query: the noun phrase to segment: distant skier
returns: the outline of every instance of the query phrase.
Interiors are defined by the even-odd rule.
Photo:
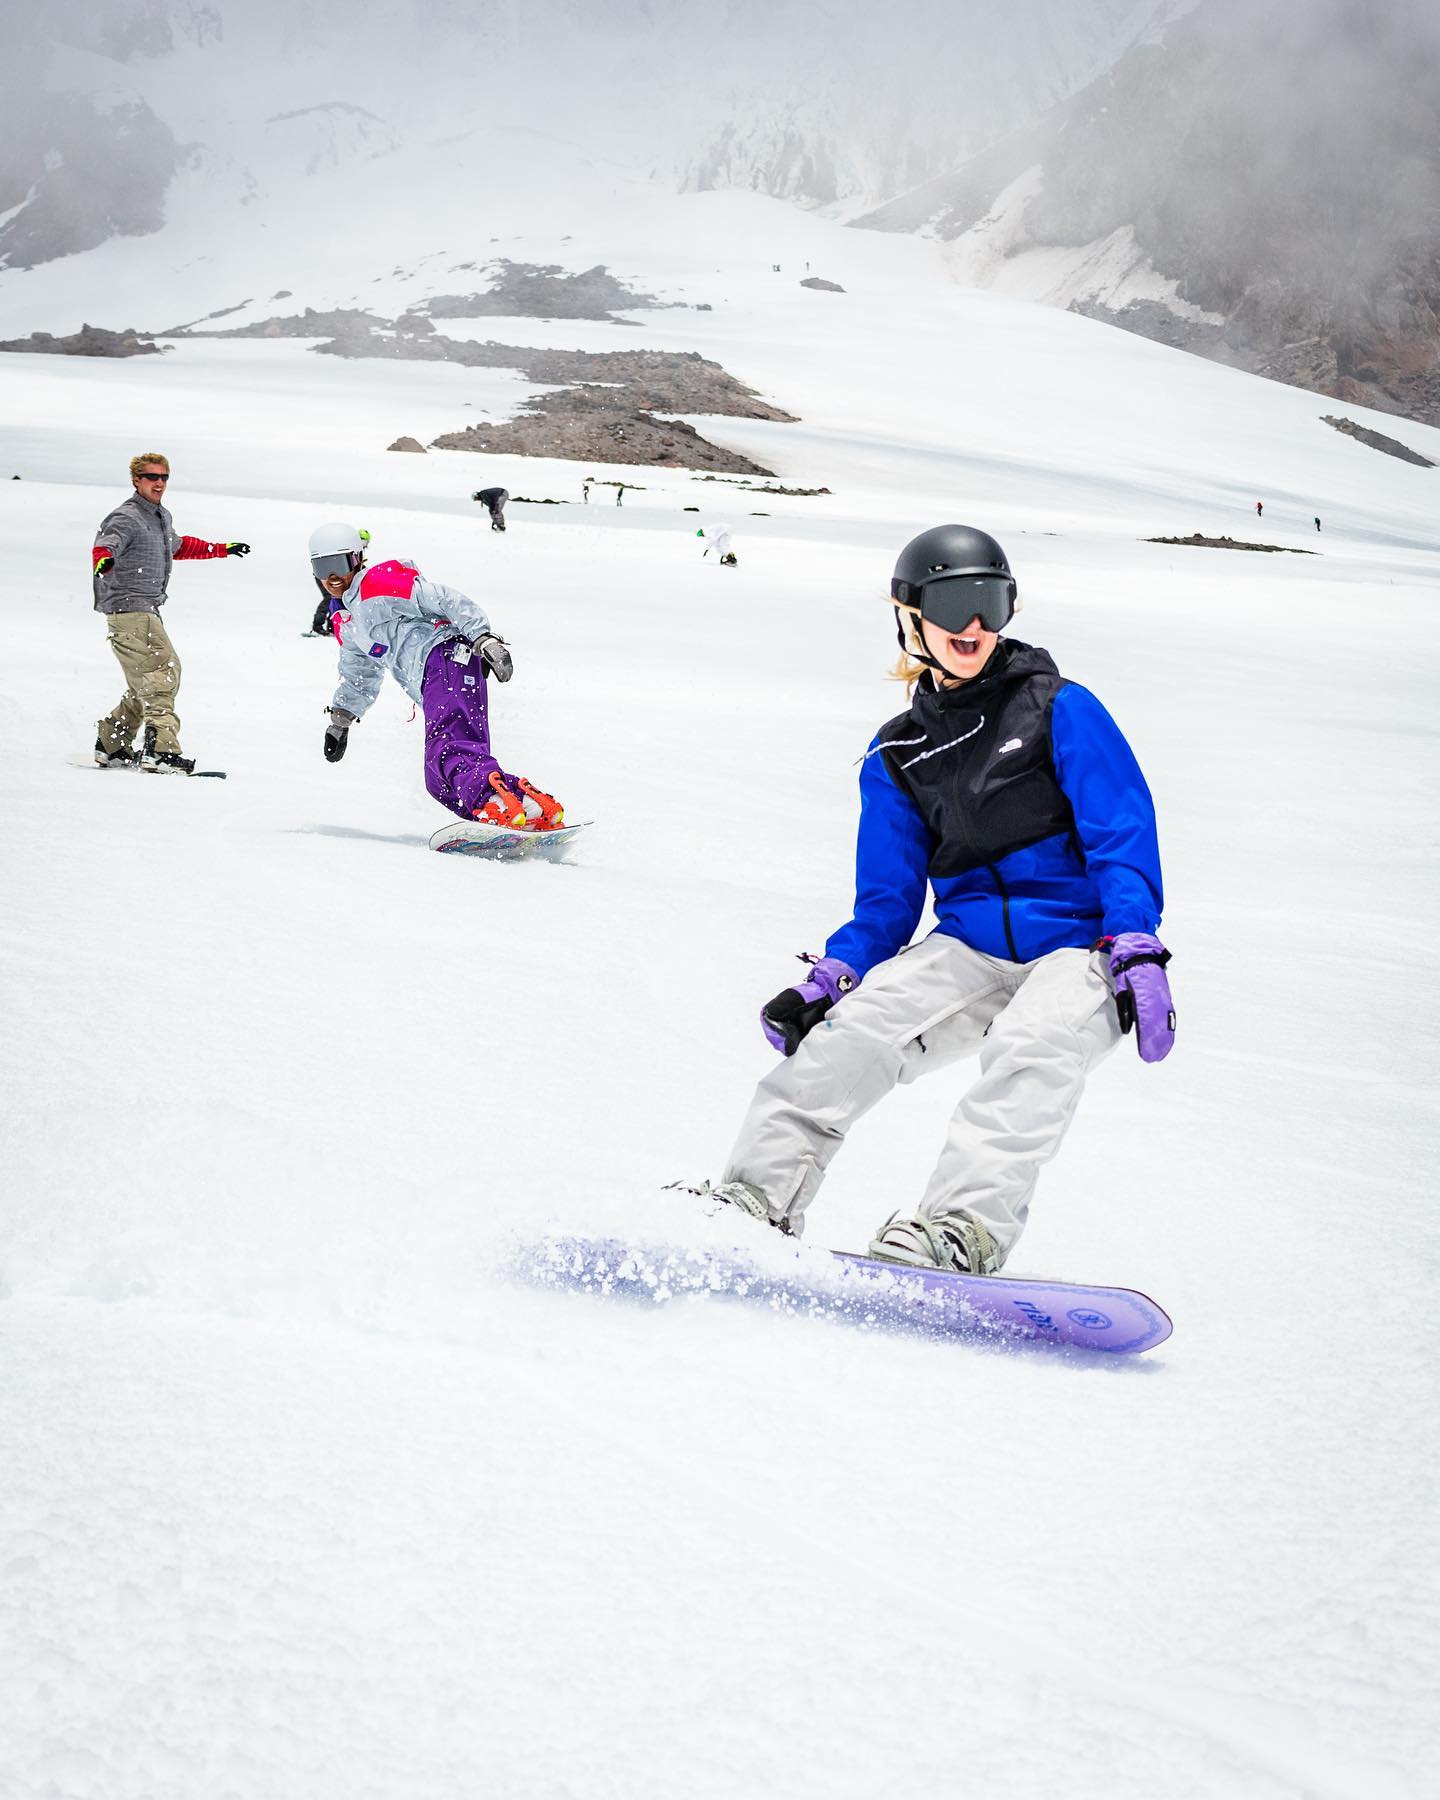
[[[590,492],[593,478],[588,478],[583,481],[582,488],[583,502],[588,505],[590,502]]]
[[[472,494],[472,500],[482,503],[486,508],[490,517],[492,530],[503,532],[506,528],[503,515],[504,507],[509,498],[508,490],[501,487],[490,487]]]
[[[621,482],[617,484],[616,499],[615,503],[617,507],[623,505],[623,494],[625,490],[625,484]]]
[[[725,523],[717,523],[697,530],[696,536],[706,540],[706,547],[701,557],[707,557],[712,549],[716,550],[719,563],[726,566],[736,566],[737,558],[732,547],[732,527]]]
[[[1263,516],[1263,502],[1257,500],[1256,507],[1257,516]]]
[[[1165,968],[1170,956],[1155,935],[1161,913],[1161,879],[1153,804],[1137,762],[1115,723],[1093,694],[1062,677],[1047,652],[1000,636],[1016,608],[1017,585],[1001,546],[983,531],[950,524],[923,532],[901,551],[891,586],[902,653],[896,672],[913,690],[910,709],[881,727],[862,762],[855,916],[829,939],[804,980],[778,993],[761,1011],[764,1034],[785,1059],[759,1084],[716,1196],[794,1235],[848,1129],[894,1086],[978,1052],[980,1072],[959,1101],[940,1160],[917,1207],[882,1225],[869,1254],[895,1262],[985,1275],[1000,1268],[1022,1231],[1040,1167],[1058,1151],[1090,1072],[1134,1025],[1142,1060],[1160,1061],[1174,1045],[1174,1018]],[[937,928],[913,945],[930,886]]]
[[[349,731],[379,695],[386,667],[406,693],[423,711],[425,722],[425,780],[429,794],[462,819],[476,818],[518,830],[552,830],[563,824],[563,810],[553,796],[502,769],[490,748],[486,678],[509,681],[513,667],[509,648],[493,631],[484,609],[464,594],[423,577],[413,563],[392,559],[367,569],[361,532],[349,524],[338,522],[319,527],[310,538],[311,572],[338,604],[334,624],[340,647],[338,681],[324,738],[324,756],[333,764],[345,755]]]
[[[1321,532],[1321,520],[1319,516],[1314,516],[1314,523],[1317,533]]]
[[[144,771],[190,775],[195,765],[180,752],[179,721],[174,705],[181,679],[181,665],[159,613],[167,598],[172,561],[248,555],[250,545],[237,541],[209,541],[178,534],[163,502],[171,475],[168,459],[158,452],[131,458],[132,495],[107,515],[96,534],[92,553],[94,609],[108,617],[108,642],[126,678],[126,691],[111,712],[99,721],[94,760],[102,766],[139,764]],[[138,757],[133,741],[143,725],[142,747]]]

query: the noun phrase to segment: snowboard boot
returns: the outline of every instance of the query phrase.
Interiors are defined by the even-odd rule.
[[[771,1225],[786,1235],[796,1235],[787,1220],[773,1218],[765,1193],[752,1183],[737,1180],[713,1186],[708,1180],[697,1187],[680,1182],[668,1184],[670,1188],[687,1193],[704,1200],[717,1200],[736,1209],[760,1222]]]
[[[523,799],[511,790],[503,776],[497,770],[487,778],[492,791],[492,798],[474,812],[474,817],[480,821],[518,831],[529,829],[529,824]]]
[[[738,566],[738,557],[732,552],[721,556],[719,560],[722,566]]]
[[[97,737],[94,752],[94,760],[99,767],[133,767],[141,760],[134,747],[124,746],[111,751],[107,751],[101,738]]]
[[[497,516],[492,516],[491,525],[492,530],[502,532],[506,531],[506,527],[503,518]]]
[[[147,750],[140,759],[140,765],[143,772],[176,774],[188,776],[193,773],[195,766],[194,760],[186,758],[177,752]]]
[[[1004,1256],[987,1228],[979,1221],[960,1211],[935,1218],[894,1214],[870,1244],[868,1255],[876,1260],[965,1274],[986,1275],[997,1273]]]
[[[525,798],[525,809],[530,828],[536,831],[549,831],[564,827],[564,809],[554,797],[544,792],[524,778],[519,778],[518,785]]]

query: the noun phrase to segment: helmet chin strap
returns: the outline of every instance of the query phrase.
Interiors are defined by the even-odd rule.
[[[924,645],[923,635],[917,623],[912,623],[911,629],[913,642],[907,642],[905,624],[905,610],[897,605],[894,609],[897,629],[897,640],[903,653],[942,675],[949,673],[942,664],[929,654]],[[911,614],[912,620],[918,621],[921,615]]]

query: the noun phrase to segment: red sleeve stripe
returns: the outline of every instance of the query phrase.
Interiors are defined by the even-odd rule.
[[[175,553],[175,559],[215,558],[225,556],[227,552],[226,542],[211,542],[186,535],[181,537],[179,546]]]

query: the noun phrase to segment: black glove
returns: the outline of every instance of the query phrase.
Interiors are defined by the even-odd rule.
[[[497,681],[503,683],[509,680],[513,672],[513,662],[505,641],[491,633],[474,640],[472,648],[481,658],[487,673],[494,676]]]
[[[225,547],[227,556],[242,557],[250,553],[249,543],[237,542],[227,542]]]
[[[811,973],[806,981],[784,989],[763,1007],[761,1013],[762,1031],[773,1047],[787,1056],[793,1055],[804,1037],[826,1017],[838,1000],[858,986],[859,978],[851,967],[838,958],[807,956],[800,958],[811,965]]]
[[[342,759],[346,751],[349,727],[355,722],[355,717],[343,709],[331,707],[326,709],[330,716],[330,723],[326,728],[324,740],[324,755],[328,762],[335,763]]]

